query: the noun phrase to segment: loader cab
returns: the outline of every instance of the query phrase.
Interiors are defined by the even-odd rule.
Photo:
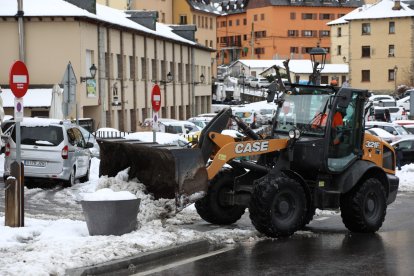
[[[293,159],[291,165],[296,170],[306,174],[312,171],[329,172],[341,172],[362,154],[362,148],[364,116],[364,105],[367,91],[348,88],[343,88],[338,91],[331,87],[300,85],[293,85],[284,97],[284,101],[273,126],[274,136],[285,137],[291,129],[298,129],[302,135],[295,143],[293,148]]]

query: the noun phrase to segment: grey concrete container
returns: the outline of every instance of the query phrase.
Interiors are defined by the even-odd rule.
[[[86,221],[89,233],[91,236],[96,235],[121,235],[128,233],[137,229],[138,222],[137,221],[137,215],[139,211],[140,199],[130,199],[128,200],[116,200],[94,201],[81,201],[81,204]]]

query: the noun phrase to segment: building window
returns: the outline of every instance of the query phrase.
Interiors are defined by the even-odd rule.
[[[226,27],[227,23],[226,25],[226,21],[222,21],[221,23],[221,27]]]
[[[197,25],[197,16],[195,15],[193,15],[193,24],[196,25]]]
[[[258,19],[258,17],[256,13],[254,16],[254,21],[257,21]]]
[[[199,15],[198,18],[197,27],[201,27],[201,18]]]
[[[317,32],[310,30],[303,30],[302,32],[302,36],[305,37],[311,37],[315,36],[315,33]]]
[[[240,20],[238,19],[236,19],[236,26],[239,26],[240,24]]]
[[[395,22],[389,22],[389,34],[395,34]]]
[[[265,49],[263,48],[255,48],[254,51],[256,55],[263,54],[265,53]]]
[[[171,61],[170,64],[170,70],[169,71],[173,77],[174,80],[175,76],[175,69],[174,62]]]
[[[261,38],[266,37],[266,31],[258,31],[254,33],[256,38]]]
[[[295,20],[296,18],[296,13],[295,12],[291,12],[290,14],[290,18],[291,20]]]
[[[388,72],[388,81],[394,81],[395,79],[395,69],[389,69]]]
[[[213,29],[213,18],[210,18],[210,29]]]
[[[361,57],[365,58],[369,58],[371,55],[371,51],[370,46],[362,46],[362,53]]]
[[[213,48],[213,42],[214,41],[210,40],[210,48]]]
[[[152,59],[151,62],[152,76],[151,76],[152,78],[151,79],[155,81],[156,80],[158,79],[157,72],[157,61],[156,59]]]
[[[305,20],[310,20],[315,19],[317,18],[316,14],[312,13],[302,13],[302,19]]]
[[[320,37],[329,37],[330,35],[330,31],[328,30],[321,30],[320,33]]]
[[[326,13],[322,13],[320,14],[319,15],[319,19],[322,20],[330,20],[334,18],[334,16],[335,15]]]
[[[117,77],[118,79],[122,79],[122,56],[119,54],[117,54]]]
[[[388,50],[388,56],[390,57],[394,57],[395,55],[395,46],[393,45],[389,45]]]
[[[371,32],[370,23],[362,23],[362,35],[370,35]]]
[[[302,50],[302,54],[309,54],[309,53],[313,47],[302,47],[301,52]]]
[[[182,63],[178,63],[178,81],[181,82],[183,81],[183,68]]]
[[[163,11],[161,14],[161,22],[164,23],[165,23],[165,14]]]
[[[182,25],[186,25],[187,23],[187,16],[185,15],[180,15],[179,20],[179,24]]]
[[[341,27],[338,27],[337,30],[337,37],[341,37],[342,35],[342,31]]]
[[[298,47],[290,47],[290,53],[295,53],[295,54],[299,53],[299,51]]]
[[[141,76],[142,80],[148,79],[147,78],[147,65],[146,58],[142,57],[141,60],[141,67],[142,65]]]
[[[247,40],[247,35],[245,33],[243,36],[243,40],[247,41],[245,40]]]
[[[135,73],[136,71],[135,60],[133,56],[129,56],[129,62],[130,68],[129,66],[130,75],[130,79],[135,79],[136,75]]]
[[[232,20],[229,20],[229,25],[228,23],[229,27],[232,26]]]
[[[265,20],[265,16],[266,15],[262,14],[261,13],[260,18],[262,21]]]
[[[341,45],[338,45],[337,48],[337,55],[341,55],[342,54],[341,51]]]
[[[185,73],[186,81],[189,82],[190,82],[190,66],[189,64],[185,64]]]
[[[163,60],[161,60],[161,79],[165,81],[167,77],[167,61]]]
[[[347,14],[340,14],[336,15],[339,16],[336,18],[340,18],[346,15]]]
[[[362,70],[361,73],[361,81],[364,82],[370,82],[370,70]]]
[[[110,57],[108,53],[106,51],[105,56],[105,78],[109,78],[110,76]]]
[[[243,20],[243,25],[247,25],[247,19],[245,17]]]
[[[299,30],[288,30],[288,37],[297,37],[299,32],[297,31]]]

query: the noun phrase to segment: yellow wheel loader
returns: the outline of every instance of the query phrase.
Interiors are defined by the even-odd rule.
[[[387,142],[364,132],[364,106],[369,95],[368,91],[350,88],[339,89],[329,86],[297,85],[292,83],[283,96],[275,98],[278,108],[269,137],[260,137],[238,118],[233,116],[230,108],[222,110],[201,132],[198,143],[190,148],[180,148],[127,140],[123,141],[100,141],[101,152],[100,175],[114,176],[119,171],[130,166],[130,178],[138,178],[156,198],[176,198],[178,210],[193,201],[199,215],[208,222],[222,225],[231,224],[240,219],[248,207],[250,218],[257,230],[271,237],[289,236],[309,223],[315,214],[315,209],[340,209],[343,222],[350,231],[366,233],[375,232],[382,226],[386,213],[387,205],[395,200],[400,180],[395,175],[396,157],[393,149]],[[228,126],[230,120],[235,120],[240,130],[245,133],[245,138],[234,138],[220,133]],[[342,122],[334,124],[339,112]]]

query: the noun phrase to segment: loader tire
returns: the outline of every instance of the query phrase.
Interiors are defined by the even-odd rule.
[[[284,175],[273,178],[266,176],[260,179],[254,188],[249,206],[250,216],[252,223],[258,231],[270,237],[287,237],[291,235],[296,231],[303,227],[304,220],[307,213],[307,201],[304,189],[298,182]]]
[[[195,202],[196,209],[201,218],[208,222],[213,224],[226,225],[232,224],[239,220],[244,213],[247,206],[233,205],[232,206],[224,204],[224,199],[227,193],[233,189],[234,178],[238,175],[232,170],[226,169],[218,173],[210,182],[206,196]]]
[[[377,231],[382,225],[385,218],[387,205],[386,200],[386,194],[383,186],[379,180],[375,178],[369,178],[360,185],[355,186],[352,190],[342,195],[340,199],[340,205],[342,220],[345,225],[350,231],[362,233],[372,233]]]

